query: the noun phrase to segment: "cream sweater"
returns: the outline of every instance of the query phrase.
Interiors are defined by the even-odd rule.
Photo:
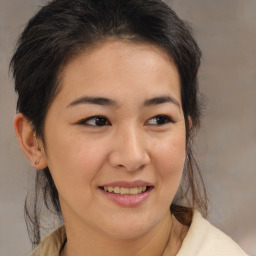
[[[193,216],[192,222],[187,234],[177,255],[175,256],[248,256],[233,240],[221,231],[213,226],[206,220],[205,220],[197,210],[195,210]],[[63,225],[57,229],[44,238],[44,239],[36,249],[32,253],[30,256],[58,256],[61,248],[66,238],[65,229]]]

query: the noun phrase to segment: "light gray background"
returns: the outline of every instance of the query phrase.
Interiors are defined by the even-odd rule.
[[[199,160],[205,179],[211,203],[209,219],[217,226],[231,236],[252,256],[256,256],[256,224],[255,220],[256,212],[256,181],[256,86],[256,0],[174,0],[168,2],[183,19],[190,21],[194,29],[196,37],[203,52],[203,61],[200,73],[200,82],[201,90],[208,99],[208,104],[205,114],[203,126],[198,138],[198,146],[197,151]],[[0,219],[1,223],[0,232],[0,256],[24,256],[29,254],[30,246],[23,217],[23,206],[27,189],[29,165],[20,150],[14,135],[12,123],[15,112],[15,103],[16,97],[13,90],[13,83],[8,74],[8,64],[18,35],[28,20],[38,8],[39,4],[43,4],[45,0],[0,0],[0,161]]]

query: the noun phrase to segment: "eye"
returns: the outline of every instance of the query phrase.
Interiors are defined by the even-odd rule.
[[[153,117],[147,121],[147,124],[152,125],[163,125],[169,123],[173,123],[173,121],[169,116],[165,115],[158,115]]]
[[[106,117],[102,116],[93,116],[82,120],[78,122],[78,124],[92,126],[103,126],[110,125],[110,123]]]

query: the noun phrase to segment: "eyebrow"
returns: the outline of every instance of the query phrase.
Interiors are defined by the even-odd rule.
[[[160,97],[156,97],[146,100],[145,101],[143,105],[145,106],[149,106],[161,104],[166,103],[171,103],[175,104],[178,108],[180,108],[180,104],[179,103],[174,97],[168,96],[158,96]]]
[[[106,106],[117,107],[117,102],[111,99],[106,98],[102,97],[81,97],[70,103],[67,107],[70,107],[75,106],[81,104],[93,104],[97,105]]]
[[[117,108],[118,106],[117,102],[114,100],[108,98],[102,97],[89,97],[85,96],[77,99],[70,103],[67,107],[71,107],[82,104],[93,104],[103,106],[108,106]],[[175,104],[178,108],[180,108],[180,104],[179,103],[174,97],[168,96],[158,96],[144,101],[143,106],[147,107],[150,106],[162,104],[167,103],[171,103]]]

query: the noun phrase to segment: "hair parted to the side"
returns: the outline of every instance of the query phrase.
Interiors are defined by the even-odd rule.
[[[15,89],[18,95],[17,112],[23,113],[31,122],[36,134],[44,142],[44,124],[48,109],[61,87],[61,73],[64,66],[72,59],[89,47],[108,39],[125,40],[135,43],[149,43],[159,46],[169,55],[171,60],[175,63],[178,69],[181,81],[181,90],[182,106],[186,124],[187,156],[183,173],[183,178],[179,190],[171,207],[172,212],[183,224],[190,225],[192,213],[192,208],[197,207],[205,216],[207,212],[207,199],[204,184],[197,165],[192,153],[192,139],[200,124],[200,108],[198,92],[197,74],[200,63],[201,53],[199,48],[191,34],[189,26],[183,21],[163,2],[159,0],[53,0],[43,7],[39,11],[29,22],[20,37],[10,65],[15,81]],[[25,216],[30,238],[33,245],[37,245],[41,241],[40,230],[40,211],[44,206],[61,218],[62,217],[57,190],[49,169],[45,168],[44,170],[37,170],[33,200],[27,199],[25,205]],[[193,124],[190,130],[190,120]]]

